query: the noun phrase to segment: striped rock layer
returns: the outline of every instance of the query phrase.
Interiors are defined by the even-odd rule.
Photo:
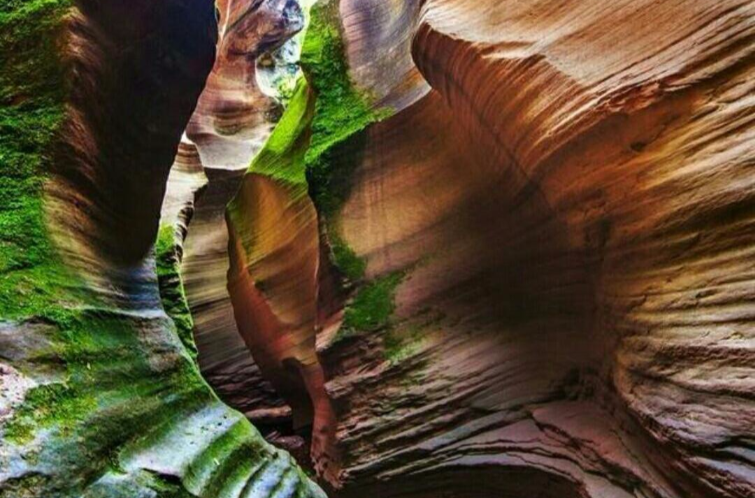
[[[254,161],[228,211],[231,259],[229,286],[239,328],[262,371],[292,407],[294,419],[313,424],[312,457],[320,477],[341,496],[421,497],[540,496],[565,497],[745,497],[754,495],[755,349],[753,82],[755,7],[748,1],[652,1],[322,0],[316,5],[305,38],[302,63],[307,81]]]

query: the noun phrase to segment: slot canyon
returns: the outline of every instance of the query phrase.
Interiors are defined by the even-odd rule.
[[[0,0],[0,498],[755,498],[755,0]]]

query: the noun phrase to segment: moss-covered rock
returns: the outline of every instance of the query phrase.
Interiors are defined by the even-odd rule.
[[[395,309],[395,290],[401,282],[404,276],[403,272],[394,272],[373,280],[360,287],[353,299],[345,309],[343,322],[337,338],[343,338],[361,331],[373,331],[389,326],[389,320]]]
[[[359,163],[367,126],[392,114],[388,109],[376,109],[370,96],[356,88],[350,76],[342,34],[337,0],[323,0],[314,5],[310,11],[302,48],[301,63],[306,78],[299,81],[291,101],[262,150],[252,161],[248,173],[265,175],[286,185],[306,188],[316,207],[325,231],[331,261],[340,274],[359,287],[351,303],[347,305],[344,322],[339,337],[351,335],[358,331],[374,330],[386,326],[394,308],[394,292],[401,280],[401,273],[387,275],[364,283],[367,261],[355,253],[338,231],[338,212],[349,194],[354,170]],[[238,230],[247,225],[241,199],[237,197],[229,206],[229,220]],[[254,236],[247,234],[242,240],[253,240]],[[297,190],[302,196],[307,190]]]
[[[21,320],[31,317],[41,317],[53,321],[65,319],[56,303],[64,296],[60,285],[68,278],[66,270],[54,255],[45,227],[42,199],[43,187],[51,159],[51,144],[64,119],[66,87],[64,63],[59,59],[61,37],[64,33],[64,18],[71,4],[69,0],[6,1],[0,11],[0,57],[3,61],[3,68],[0,72],[0,225],[0,318],[7,320]]]
[[[224,496],[257,486],[264,497],[286,488],[285,496],[323,496],[288,456],[267,444],[243,416],[220,403],[200,375],[192,354],[191,323],[178,273],[173,233],[162,229],[157,240],[157,264],[147,252],[142,260],[125,264],[100,258],[96,251],[86,254],[92,264],[73,264],[59,252],[59,233],[53,237],[48,194],[61,179],[50,174],[70,119],[69,77],[76,78],[66,61],[71,18],[83,15],[67,0],[9,0],[0,7],[0,149],[0,322],[4,344],[16,337],[12,347],[0,351],[0,361],[30,388],[18,391],[18,399],[0,419],[0,497]],[[194,6],[193,15],[212,14],[212,5]],[[72,236],[65,253],[74,255],[79,247]],[[141,68],[118,67],[136,73],[123,76],[136,79]],[[105,169],[92,155],[86,166]],[[159,302],[158,277],[161,285],[164,309]],[[77,126],[88,126],[79,113]],[[78,157],[67,157],[74,169]],[[98,43],[96,36],[85,42]]]
[[[197,352],[193,337],[193,321],[181,276],[180,257],[179,252],[180,244],[176,237],[175,227],[165,224],[160,227],[155,247],[156,266],[161,299],[165,311],[175,324],[180,339],[192,356],[196,356]]]
[[[374,110],[370,97],[357,89],[349,75],[342,35],[337,0],[322,0],[312,7],[302,50],[301,63],[309,81],[317,95],[314,115],[311,126],[312,133],[310,146],[306,154],[307,174],[311,193],[319,211],[327,216],[334,215],[349,193],[351,175],[358,161],[364,138],[361,134],[368,125],[390,115],[390,110]]]
[[[287,107],[264,146],[254,158],[248,170],[249,173],[264,175],[284,183],[289,186],[302,187],[302,195],[306,193],[307,186],[305,156],[308,150],[310,138],[310,128],[313,116],[314,98],[307,82],[304,78],[299,78]]]

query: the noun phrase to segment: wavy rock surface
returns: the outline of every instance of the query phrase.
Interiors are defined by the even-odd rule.
[[[264,430],[290,432],[291,412],[267,380],[263,378],[238,332],[226,286],[229,263],[228,254],[228,234],[225,222],[225,208],[239,187],[243,173],[268,136],[280,111],[277,101],[262,91],[257,81],[257,60],[278,47],[302,28],[302,15],[297,2],[276,0],[253,2],[227,0],[217,3],[220,21],[217,57],[186,131],[187,135],[195,145],[208,182],[206,190],[197,198],[191,228],[183,246],[181,272],[186,288],[186,296],[191,312],[200,368],[204,376],[224,400],[243,412]],[[169,181],[168,198],[171,194],[171,185]]]
[[[246,168],[251,158],[264,143],[273,125],[272,117],[277,112],[279,107],[273,98],[263,93],[256,81],[256,60],[264,54],[270,53],[302,28],[302,15],[297,2],[290,0],[268,0],[249,2],[234,0],[221,0],[217,4],[221,24],[219,28],[219,40],[216,60],[194,114],[187,128],[188,137],[198,145],[203,165],[210,168],[235,169]]]
[[[3,402],[0,430],[0,493],[3,497],[324,496],[286,454],[268,445],[244,416],[221,403],[202,379],[190,351],[190,337],[181,334],[185,309],[176,266],[174,235],[170,229],[153,250],[168,173],[180,139],[213,62],[216,31],[212,2],[181,1],[80,1],[17,1],[2,8],[0,48],[4,62],[0,93],[3,103],[0,144],[3,162],[0,318]]]
[[[267,381],[260,376],[259,371],[237,330],[229,297],[226,287],[228,267],[228,235],[224,216],[225,206],[237,190],[243,171],[206,168],[205,173],[209,179],[209,186],[197,201],[197,207],[185,245],[185,256],[182,263],[181,272],[185,282],[187,298],[192,314],[199,364],[204,376],[223,399],[246,414],[254,422],[269,422],[275,419],[285,422],[290,416],[290,411]]]
[[[304,72],[278,121],[278,104],[258,87],[255,71],[276,58],[268,54],[302,26],[298,3],[284,0],[219,2],[220,42],[212,2],[180,0],[27,0],[0,8],[0,161],[0,497],[324,497],[288,454],[268,444],[247,418],[267,424],[275,440],[282,423],[311,436],[309,451],[320,480],[338,497],[742,498],[755,496],[755,257],[754,119],[755,5],[747,0],[671,1],[320,0],[312,11],[300,58]],[[302,437],[285,443],[303,451]]]
[[[314,332],[319,251],[317,216],[313,204],[307,195],[301,162],[308,138],[307,127],[313,111],[313,100],[309,87],[300,84],[286,113],[265,147],[255,159],[245,177],[238,193],[229,206],[229,221],[231,265],[228,274],[228,286],[240,332],[262,371],[292,408],[294,428],[301,431],[312,425],[315,409],[306,382],[318,382],[318,389],[322,388],[322,379],[315,353]],[[293,166],[287,177],[270,176],[278,165]]]
[[[230,286],[240,328],[260,364],[270,364],[270,378],[283,382],[293,370],[298,400],[306,391],[315,409],[313,456],[320,475],[346,496],[447,496],[744,497],[755,494],[752,435],[755,431],[752,255],[755,237],[753,210],[753,43],[755,15],[751,2],[488,2],[477,0],[428,0],[424,3],[345,0],[320,3],[337,21],[341,58],[348,62],[350,85],[362,97],[356,103],[342,87],[342,128],[329,122],[334,73],[327,25],[315,24],[305,42],[304,65],[316,98],[307,152],[288,154],[249,172],[229,218],[236,264]],[[286,185],[303,160],[310,198]],[[314,234],[310,201],[318,211],[319,235]],[[369,56],[378,45],[392,56]]]

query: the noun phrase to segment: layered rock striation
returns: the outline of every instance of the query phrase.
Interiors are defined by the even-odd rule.
[[[0,497],[324,497],[288,453],[271,446],[262,436],[309,455],[318,479],[332,496],[397,498],[564,497],[616,498],[749,497],[755,495],[755,391],[753,133],[755,8],[749,1],[661,1],[319,0],[312,9],[290,0],[200,2],[183,0],[29,0],[0,7],[0,161]],[[300,49],[287,41],[303,28],[299,76],[290,63]]]
[[[238,189],[244,172],[252,158],[260,149],[280,114],[280,98],[265,92],[259,82],[259,61],[274,54],[303,27],[303,10],[296,2],[272,0],[260,2],[224,1],[216,5],[220,25],[216,59],[186,130],[186,139],[195,152],[199,177],[205,178],[206,188],[195,193],[193,198],[184,200],[186,206],[191,206],[191,229],[183,233],[181,248],[182,256],[180,270],[186,289],[186,299],[190,309],[201,372],[221,398],[243,412],[266,433],[277,435],[291,433],[291,410],[262,376],[238,332],[226,287],[228,266],[228,237],[224,214],[226,205]],[[176,174],[175,183],[169,179],[162,224],[173,224],[170,198],[180,198],[185,188],[179,174],[185,167],[180,150],[170,174]],[[263,68],[274,72],[275,66]]]
[[[754,12],[749,2],[484,2],[469,0],[429,0],[422,2],[319,1],[306,35],[302,60],[308,83],[251,166],[229,211],[232,267],[229,284],[239,327],[262,370],[301,416],[314,421],[312,456],[321,477],[344,496],[569,496],[746,497],[755,493],[751,435],[755,429],[753,393],[752,191],[752,85]]]

